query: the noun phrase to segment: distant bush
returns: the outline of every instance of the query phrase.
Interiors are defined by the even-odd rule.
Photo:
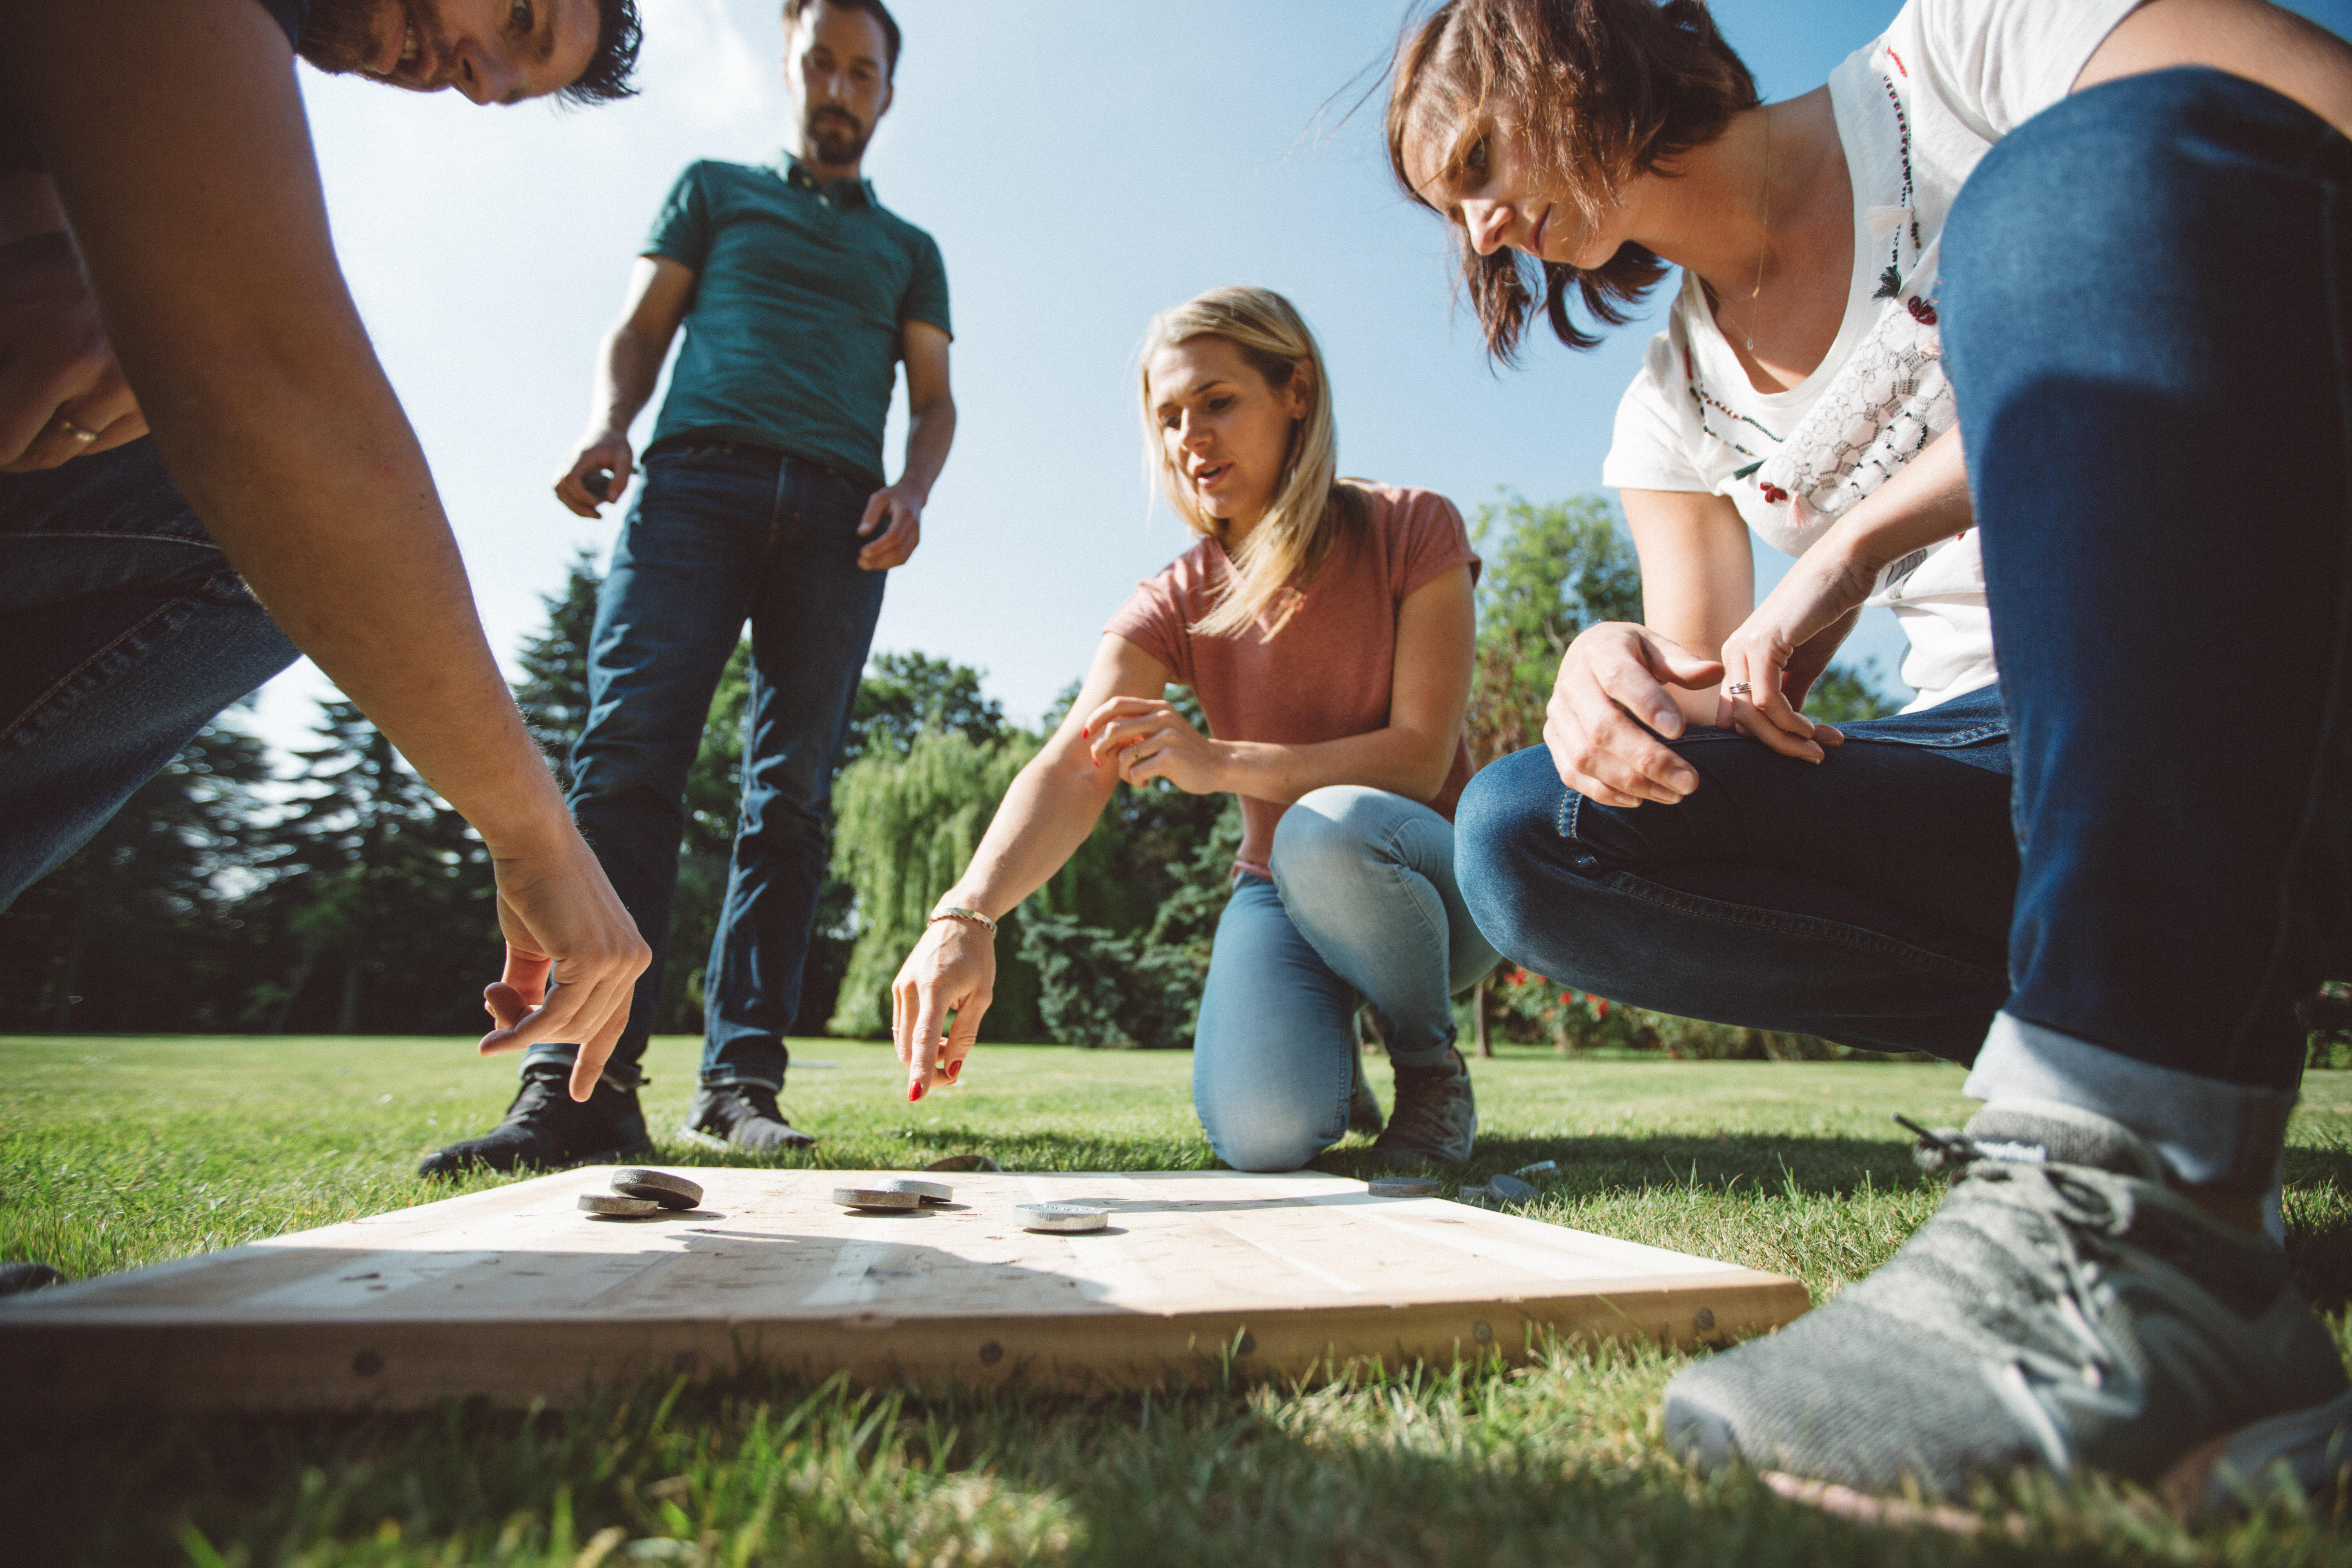
[[[1805,1035],[1727,1026],[1619,1005],[1599,996],[1561,986],[1529,970],[1506,965],[1490,981],[1486,1002],[1489,1033],[1518,1043],[1549,1044],[1560,1052],[1601,1049],[1655,1051],[1672,1059],[1715,1060],[1834,1060],[1871,1054]]]

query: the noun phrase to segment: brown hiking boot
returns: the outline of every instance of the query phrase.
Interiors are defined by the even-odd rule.
[[[1468,1070],[1458,1050],[1449,1049],[1441,1062],[1430,1068],[1395,1067],[1396,1099],[1386,1127],[1373,1145],[1373,1152],[1391,1166],[1457,1165],[1469,1160],[1477,1126],[1475,1098]]]

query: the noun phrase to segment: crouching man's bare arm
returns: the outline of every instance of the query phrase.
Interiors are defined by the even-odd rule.
[[[572,1092],[584,1099],[617,1038],[647,948],[567,816],[554,784],[525,731],[477,619],[465,572],[418,445],[372,351],[332,253],[317,171],[285,36],[254,0],[113,0],[101,6],[0,0],[0,89],[26,115],[47,167],[127,382],[182,492],[278,622],[481,834],[496,864],[511,987],[486,1049],[517,1048],[543,1038],[583,1042]],[[516,1015],[551,963],[557,989],[527,1018]],[[0,396],[14,393],[5,371],[16,345],[0,341]]]

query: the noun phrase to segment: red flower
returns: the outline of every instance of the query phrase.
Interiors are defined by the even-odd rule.
[[[1610,1004],[1607,999],[1596,997],[1592,1000],[1597,1017],[1604,1020],[1608,1014]]]
[[[1572,1005],[1574,994],[1570,992],[1562,992],[1559,997],[1560,1004],[1564,1005]]]
[[[1938,316],[1935,307],[1923,297],[1914,296],[1906,302],[1908,311],[1916,321],[1925,325],[1933,326],[1937,323]]]
[[[1766,481],[1759,481],[1759,488],[1764,498],[1769,502],[1776,505],[1787,500],[1790,497],[1786,490],[1775,484]]]

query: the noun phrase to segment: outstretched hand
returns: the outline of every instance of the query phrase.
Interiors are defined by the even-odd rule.
[[[485,1005],[496,1026],[483,1037],[478,1048],[484,1056],[519,1050],[544,1042],[578,1042],[569,1091],[575,1101],[587,1100],[627,1021],[635,983],[650,962],[650,952],[589,848],[567,823],[554,845],[510,857],[493,850],[499,921],[506,939],[507,957],[501,979],[485,989]]]
[[[898,1056],[908,1072],[908,1100],[919,1100],[929,1089],[955,1083],[976,1040],[980,1022],[992,1001],[996,965],[992,933],[972,922],[953,919],[932,921],[892,984],[892,1034]]]

